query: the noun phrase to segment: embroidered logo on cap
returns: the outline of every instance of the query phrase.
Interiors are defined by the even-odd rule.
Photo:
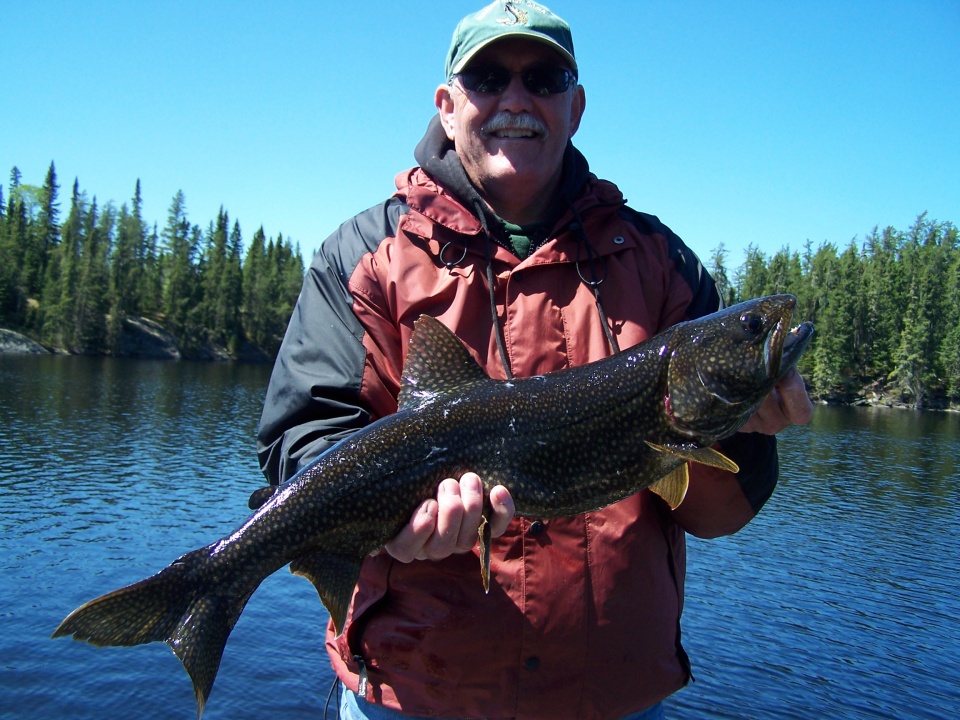
[[[519,10],[514,7],[513,3],[508,2],[504,4],[504,10],[512,16],[498,19],[498,23],[508,26],[517,25],[526,25],[528,21],[527,13],[523,10]]]

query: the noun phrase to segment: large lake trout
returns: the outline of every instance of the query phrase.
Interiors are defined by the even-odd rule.
[[[486,492],[498,483],[510,489],[518,515],[551,518],[598,509],[648,487],[676,508],[686,493],[688,461],[737,471],[737,466],[712,446],[741,429],[779,379],[792,369],[812,336],[811,323],[789,327],[796,298],[781,295],[753,300],[671,328],[641,344],[592,364],[535,377],[500,381],[489,378],[455,335],[432,317],[417,320],[403,371],[397,412],[375,422],[334,446],[285,484],[229,536],[182,556],[156,575],[93,600],[71,613],[54,632],[101,646],[166,642],[181,660],[193,682],[200,715],[212,687],[226,641],[252,593],[267,576],[289,563],[293,572],[311,579],[340,633],[364,557],[395,536],[424,499],[435,496],[440,481],[474,470],[484,481]],[[489,527],[484,520],[479,530],[482,582],[489,583]]]

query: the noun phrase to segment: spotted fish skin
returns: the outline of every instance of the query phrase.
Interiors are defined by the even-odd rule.
[[[688,460],[736,470],[736,465],[710,448],[715,442],[736,432],[750,417],[776,382],[792,368],[813,334],[809,322],[791,332],[788,325],[796,300],[790,295],[756,299],[670,329],[612,357],[580,367],[529,378],[500,381],[489,379],[457,337],[432,317],[417,320],[403,371],[398,412],[374,423],[336,445],[284,485],[230,535],[181,557],[156,575],[91,601],[67,616],[53,636],[71,635],[95,645],[132,645],[161,640],[171,646],[192,678],[200,716],[215,678],[224,646],[250,595],[265,577],[287,564],[314,583],[338,630],[342,631],[363,558],[396,535],[424,499],[435,496],[440,481],[473,470],[483,479],[486,491],[498,483],[508,487],[520,516],[557,517],[598,509],[649,486],[675,506],[685,493]]]

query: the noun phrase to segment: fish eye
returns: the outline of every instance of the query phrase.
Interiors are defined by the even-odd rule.
[[[743,329],[747,332],[754,335],[760,332],[763,326],[762,319],[758,313],[754,312],[747,312],[740,316],[740,319]]]

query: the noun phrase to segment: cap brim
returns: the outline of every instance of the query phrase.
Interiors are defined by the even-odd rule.
[[[451,77],[461,72],[480,51],[493,44],[509,38],[520,38],[540,43],[549,47],[560,55],[574,71],[578,70],[575,58],[557,42],[550,38],[530,31],[521,31],[505,32],[480,43],[463,56],[451,70]]]

